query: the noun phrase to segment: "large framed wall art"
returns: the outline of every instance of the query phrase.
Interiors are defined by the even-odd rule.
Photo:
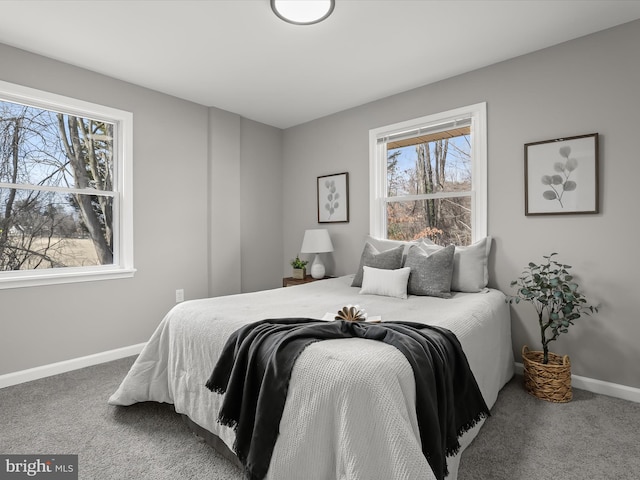
[[[549,140],[525,144],[525,215],[593,214],[599,212],[599,174],[598,133]]]

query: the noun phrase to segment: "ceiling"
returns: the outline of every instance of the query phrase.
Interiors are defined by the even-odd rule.
[[[323,23],[307,26],[286,24],[271,12],[268,0],[29,0],[0,0],[0,42],[207,106],[214,106],[275,127],[285,128],[456,75],[640,18],[640,1],[594,0],[495,0],[336,0],[335,12]]]

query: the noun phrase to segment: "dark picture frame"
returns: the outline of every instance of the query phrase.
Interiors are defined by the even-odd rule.
[[[599,213],[599,148],[598,133],[589,134],[524,144],[525,186],[525,216],[537,215],[592,214]]]
[[[317,177],[317,205],[318,223],[344,223],[349,222],[349,175],[347,171],[342,173],[320,176]]]

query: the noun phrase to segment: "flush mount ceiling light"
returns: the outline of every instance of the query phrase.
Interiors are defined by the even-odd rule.
[[[335,0],[271,0],[271,7],[273,11],[278,17],[287,22],[298,25],[311,25],[322,21],[328,17],[332,12],[335,5]]]

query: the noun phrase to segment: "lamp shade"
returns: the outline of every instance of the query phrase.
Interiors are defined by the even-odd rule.
[[[331,252],[334,250],[328,231],[325,229],[312,229],[304,231],[305,233],[301,249],[301,253],[316,253],[315,257],[311,267],[311,276],[315,279],[322,279],[325,275],[325,268],[320,257],[319,253]]]
[[[317,253],[332,252],[334,249],[327,229],[311,229],[305,231],[305,232],[301,249],[301,253]]]

